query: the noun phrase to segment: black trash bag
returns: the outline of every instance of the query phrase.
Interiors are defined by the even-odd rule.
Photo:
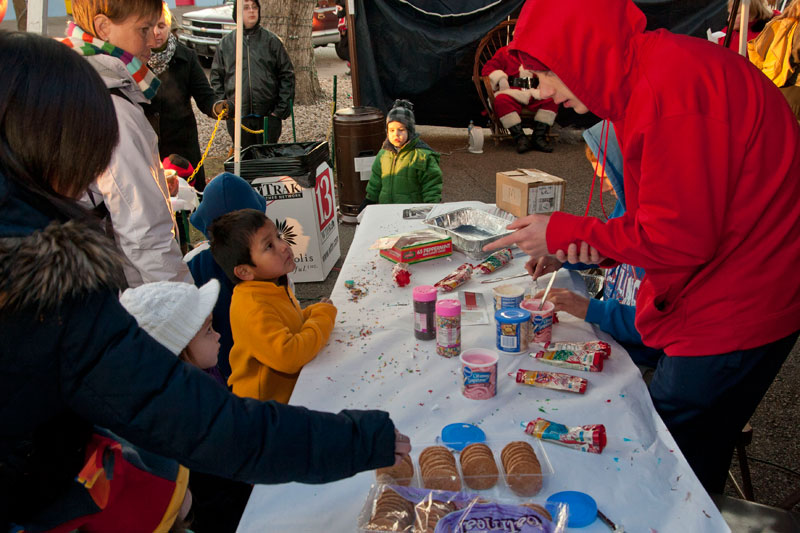
[[[291,176],[301,187],[312,188],[316,187],[316,171],[319,165],[324,162],[329,162],[330,154],[328,141],[313,141],[293,143],[252,145],[241,151],[240,176],[246,180],[251,181],[256,178],[278,176]],[[232,156],[224,162],[224,169],[228,172],[234,172],[234,157]]]

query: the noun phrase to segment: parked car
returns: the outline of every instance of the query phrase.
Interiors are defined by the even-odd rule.
[[[184,13],[181,18],[181,23],[178,34],[178,38],[182,43],[195,50],[200,57],[213,58],[219,42],[223,36],[236,28],[232,12],[234,4],[231,0],[222,5]],[[340,39],[340,32],[338,28],[339,18],[344,13],[334,0],[318,0],[313,12],[312,27],[312,43],[315,47],[338,43]]]

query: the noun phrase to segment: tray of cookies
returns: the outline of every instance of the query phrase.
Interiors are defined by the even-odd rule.
[[[490,499],[475,493],[459,492],[377,483],[372,486],[358,519],[358,529],[364,533],[391,531],[411,533],[432,533],[504,531],[513,531],[521,533],[559,533],[565,531],[568,520],[567,507],[562,504],[544,504],[529,500]]]
[[[553,468],[540,442],[518,440],[507,442],[501,441],[469,444],[459,451],[440,444],[424,445],[414,449],[399,465],[376,470],[376,482],[436,490],[478,492],[489,497],[510,497],[527,498],[538,494],[548,477],[553,474]]]

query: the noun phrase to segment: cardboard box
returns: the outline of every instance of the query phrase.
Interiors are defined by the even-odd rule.
[[[380,255],[384,258],[396,263],[401,262],[410,264],[417,263],[451,255],[452,253],[452,241],[450,237],[427,232],[423,232],[417,235],[411,234],[402,236],[398,238],[391,248],[380,249]]]
[[[335,263],[341,255],[334,184],[331,168],[325,163],[321,163],[316,170],[317,176],[315,188],[303,188],[293,179],[287,176],[261,177],[250,180],[251,186],[267,199],[266,215],[275,222],[281,236],[290,244],[295,256],[296,271],[290,276],[295,283],[321,281],[325,279]]]
[[[498,172],[496,176],[496,203],[497,207],[518,217],[522,217],[536,213],[549,213],[560,210],[564,204],[566,183],[564,179],[551,175],[536,169],[517,169],[512,171]]]

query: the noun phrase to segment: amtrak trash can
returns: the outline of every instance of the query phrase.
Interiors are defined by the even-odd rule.
[[[290,276],[295,283],[324,281],[341,254],[333,173],[328,163],[329,155],[328,142],[324,142],[254,145],[242,151],[240,174],[267,202],[266,215],[274,221],[279,234],[292,248],[296,269]],[[233,157],[224,163],[225,171],[234,172]]]

